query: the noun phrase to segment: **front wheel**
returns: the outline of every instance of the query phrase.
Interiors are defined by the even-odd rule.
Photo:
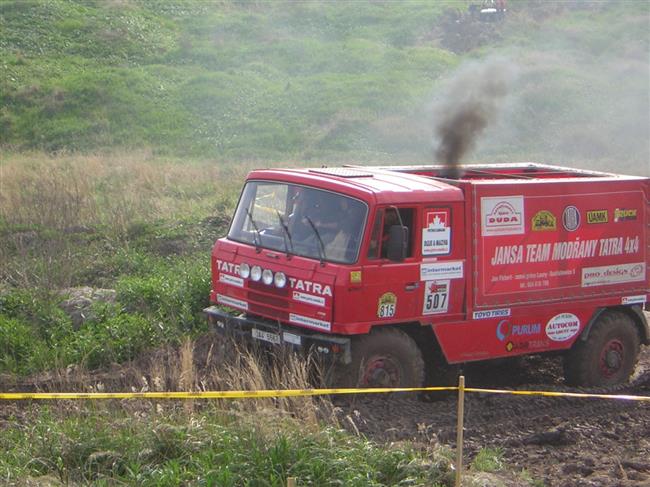
[[[634,369],[640,348],[640,339],[638,331],[632,319],[624,313],[610,310],[599,317],[590,332],[586,341],[580,341],[566,354],[564,362],[564,373],[566,382],[571,385],[582,386],[604,386],[618,384],[627,381]]]
[[[356,338],[352,345],[352,360],[350,364],[338,367],[335,373],[335,382],[338,387],[350,388],[354,387],[365,388],[398,388],[421,387],[424,381],[425,371],[424,363],[420,349],[412,338],[403,331],[392,328],[380,328],[368,334]]]

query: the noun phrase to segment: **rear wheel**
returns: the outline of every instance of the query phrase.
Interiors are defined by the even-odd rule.
[[[640,344],[640,339],[638,331],[632,319],[622,312],[610,311],[601,315],[593,326],[586,341],[580,341],[575,344],[572,350],[567,353],[564,362],[564,371],[565,379],[568,384],[579,386],[601,386],[617,384],[627,381],[634,369],[638,356]]]
[[[421,387],[424,381],[425,371],[424,363],[420,349],[412,338],[401,330],[389,328],[380,328],[367,335],[356,338],[352,345],[352,362],[345,366],[339,366],[336,372],[335,383],[340,387],[379,388],[410,387]]]

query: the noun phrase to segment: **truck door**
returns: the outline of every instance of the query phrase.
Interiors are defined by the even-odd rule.
[[[423,207],[417,227],[419,240],[418,245],[422,261],[420,272],[421,282],[421,289],[419,293],[418,309],[423,321],[452,321],[464,318],[465,308],[465,281],[468,270],[465,256],[464,219],[462,203],[451,203]]]
[[[367,264],[363,267],[366,302],[364,311],[359,310],[358,316],[360,321],[391,322],[412,320],[419,315],[418,306],[421,285],[419,277],[419,260],[417,256],[417,240],[414,232],[417,220],[417,209],[413,207],[384,206],[378,208],[375,212],[367,254]],[[400,221],[408,229],[408,246],[406,258],[401,262],[390,261],[387,257],[387,246],[389,230],[392,225],[399,225]]]

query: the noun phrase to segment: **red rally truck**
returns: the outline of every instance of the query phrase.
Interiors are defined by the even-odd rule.
[[[217,241],[212,252],[212,306],[204,310],[215,329],[266,345],[308,350],[327,358],[334,364],[333,382],[340,387],[405,387],[440,382],[454,365],[526,354],[562,353],[567,384],[598,387],[627,381],[634,368],[641,344],[650,344],[650,330],[643,312],[650,294],[648,265],[650,210],[650,179],[528,163],[462,166],[454,179],[442,166],[345,167],[310,169],[257,170],[249,173],[227,236]]]

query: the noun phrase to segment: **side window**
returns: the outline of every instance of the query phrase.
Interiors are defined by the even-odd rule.
[[[369,259],[387,258],[387,245],[390,233],[390,227],[394,225],[399,225],[401,220],[402,224],[408,228],[408,241],[407,258],[413,256],[414,228],[414,218],[415,210],[412,208],[404,208],[388,207],[377,212],[371,235],[371,239],[368,254]]]
[[[384,211],[385,210],[381,209],[377,211],[374,223],[373,224],[370,240],[370,243],[367,255],[368,259],[378,259],[379,257],[381,238],[382,223],[383,219]]]

